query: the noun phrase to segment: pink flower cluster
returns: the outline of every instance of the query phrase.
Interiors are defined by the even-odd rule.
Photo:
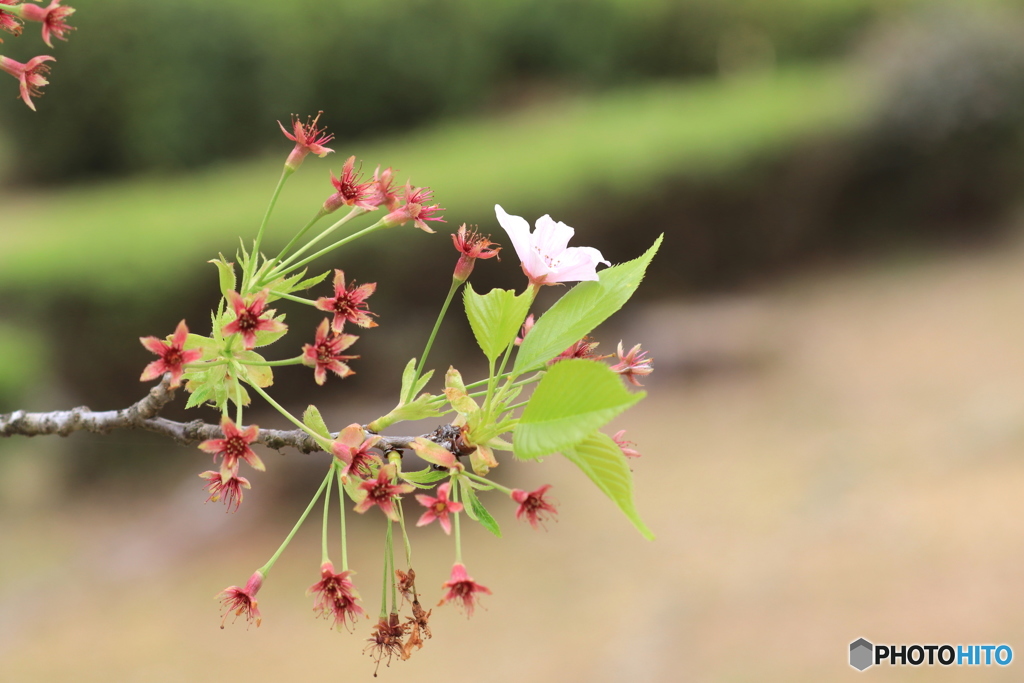
[[[41,24],[42,39],[49,47],[53,48],[52,37],[66,41],[68,33],[75,29],[67,23],[67,18],[76,11],[73,7],[60,5],[61,0],[54,0],[46,7],[27,2],[20,3],[16,0],[0,0],[0,15],[0,30],[15,36],[21,35],[23,28],[22,21],[36,22]],[[55,61],[54,57],[47,55],[36,56],[25,63],[0,55],[0,69],[19,80],[20,97],[31,110],[36,110],[32,98],[42,96],[41,88],[49,83],[45,76],[51,68],[45,62]]]

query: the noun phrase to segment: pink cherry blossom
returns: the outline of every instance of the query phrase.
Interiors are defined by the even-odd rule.
[[[451,486],[450,482],[445,482],[437,488],[437,497],[421,494],[416,495],[416,499],[427,508],[417,523],[417,526],[423,526],[432,523],[436,518],[446,534],[451,534],[451,522],[449,518],[449,513],[457,513],[463,510],[463,504],[449,499],[449,495]]]
[[[50,61],[55,61],[55,57],[43,55],[34,58],[23,64],[7,57],[0,56],[0,69],[20,80],[20,95],[22,99],[29,108],[35,111],[35,106],[31,99],[33,97],[39,97],[43,94],[40,89],[49,83],[43,75],[49,72],[50,68],[45,62]]]
[[[254,623],[258,628],[261,623],[261,618],[258,608],[258,603],[255,596],[261,588],[264,576],[260,571],[256,571],[250,578],[244,588],[237,586],[229,586],[217,596],[221,601],[225,611],[223,615],[221,627],[223,629],[229,614],[234,613],[236,620],[238,616],[244,616],[247,622]]]
[[[336,192],[325,201],[323,208],[325,213],[330,213],[345,205],[371,210],[378,206],[370,200],[374,193],[374,182],[360,183],[360,172],[354,170],[356,156],[351,156],[345,162],[341,176],[337,178],[331,173],[330,178]]]
[[[323,112],[319,112],[316,117],[310,117],[305,124],[296,116],[292,115],[292,134],[278,121],[282,131],[287,138],[295,142],[295,146],[286,161],[285,166],[292,171],[296,170],[302,163],[306,155],[312,153],[322,158],[335,150],[323,146],[335,138],[332,134],[328,134],[325,130],[318,127],[318,121]]]
[[[317,615],[326,618],[333,617],[332,628],[348,627],[350,621],[353,626],[357,617],[365,615],[363,608],[357,602],[359,597],[350,578],[352,571],[345,571],[335,574],[333,564],[329,561],[325,561],[321,566],[322,579],[308,589],[307,595],[315,595],[313,608]]]
[[[620,430],[612,436],[613,441],[617,444],[623,453],[623,455],[629,458],[637,458],[642,455],[632,447],[636,444],[633,442],[625,439],[626,430]]]
[[[9,33],[15,36],[19,36],[22,31],[22,26],[17,17],[10,12],[0,9],[0,29]],[[5,5],[14,5],[18,3],[18,0],[0,0],[0,6]],[[0,39],[0,43],[4,42]]]
[[[243,499],[243,489],[251,488],[249,481],[243,477],[239,477],[234,474],[229,474],[226,479],[221,472],[212,470],[201,473],[200,477],[207,480],[205,487],[210,493],[207,502],[219,502],[222,498],[226,506],[226,511],[237,511]]]
[[[140,338],[140,341],[146,349],[160,356],[159,359],[148,364],[140,377],[140,381],[147,381],[158,378],[165,373],[171,373],[171,387],[179,386],[185,365],[199,360],[202,355],[202,351],[197,349],[184,351],[184,347],[188,334],[188,329],[184,320],[178,324],[170,344],[153,336]]]
[[[611,366],[611,370],[623,376],[631,383],[636,386],[643,386],[635,377],[648,375],[653,372],[653,359],[646,356],[648,351],[641,351],[641,344],[635,344],[628,353],[624,353],[621,340],[617,348],[617,354],[619,362]]]
[[[331,445],[333,454],[343,465],[341,471],[343,477],[353,474],[359,477],[371,477],[371,466],[382,464],[380,457],[370,451],[380,440],[380,436],[372,435],[364,437],[366,433],[358,423],[353,423],[342,430]]]
[[[51,34],[58,39],[66,41],[67,39],[65,34],[75,29],[67,24],[65,19],[76,11],[73,7],[60,6],[60,0],[53,0],[50,5],[44,8],[27,2],[21,6],[22,18],[28,21],[42,22],[42,40],[52,49]]]
[[[552,502],[545,500],[545,493],[550,489],[552,485],[544,485],[536,490],[528,493],[519,489],[513,489],[511,496],[519,505],[515,513],[516,520],[520,520],[525,516],[527,520],[534,529],[538,529],[538,524],[543,525],[543,523],[558,513]]]
[[[375,505],[379,507],[385,515],[395,522],[399,521],[398,512],[394,503],[397,498],[415,489],[411,484],[392,484],[391,480],[395,475],[395,466],[387,465],[380,468],[377,478],[361,483],[359,489],[364,492],[362,500],[354,508],[357,513],[364,513]]]
[[[342,361],[360,358],[358,356],[344,355],[340,353],[347,349],[359,338],[355,335],[343,334],[337,334],[330,330],[329,321],[325,318],[318,327],[313,345],[307,344],[303,346],[303,364],[308,366],[315,367],[315,380],[318,385],[323,385],[326,380],[328,369],[343,379],[355,373]]]
[[[472,616],[479,594],[493,594],[488,588],[475,582],[468,574],[464,565],[460,563],[455,563],[452,569],[450,579],[442,585],[447,591],[438,604],[443,605],[449,602],[457,602],[464,608],[468,617]]]
[[[265,289],[256,295],[248,296],[244,299],[235,291],[229,291],[226,296],[227,300],[236,315],[236,319],[223,327],[222,334],[229,335],[238,333],[242,335],[245,349],[249,350],[255,347],[257,340],[257,332],[263,331],[272,333],[285,331],[286,327],[283,323],[272,318],[263,318],[269,291]]]
[[[201,450],[214,455],[214,462],[218,456],[223,456],[223,460],[220,470],[225,479],[231,476],[237,476],[240,459],[245,461],[257,471],[264,471],[265,467],[258,455],[250,448],[250,444],[254,442],[259,432],[258,426],[252,425],[241,431],[230,418],[224,416],[221,421],[221,429],[225,438],[221,439],[211,439],[203,442],[198,446]]]
[[[321,297],[314,303],[317,309],[334,314],[332,329],[337,333],[341,333],[346,321],[368,329],[378,325],[369,317],[377,315],[368,310],[368,305],[365,300],[374,293],[377,283],[367,283],[356,287],[353,280],[346,288],[344,271],[335,268],[334,286],[335,290],[335,297]]]
[[[596,270],[598,263],[610,264],[597,249],[590,247],[566,247],[575,230],[561,222],[556,222],[546,214],[536,221],[536,230],[531,233],[528,222],[523,218],[506,213],[500,205],[494,205],[498,221],[507,233],[520,260],[523,271],[533,285],[553,285],[557,283],[579,281],[595,281],[599,279]]]

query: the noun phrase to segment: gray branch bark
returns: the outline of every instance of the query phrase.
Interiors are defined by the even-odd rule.
[[[0,437],[56,435],[65,437],[77,431],[105,434],[118,429],[141,429],[166,436],[183,445],[192,445],[210,439],[222,438],[223,434],[219,425],[206,423],[201,420],[178,422],[158,417],[159,412],[174,399],[175,390],[170,387],[169,375],[165,375],[161,382],[152,388],[147,396],[126,409],[95,412],[84,406],[69,410],[40,413],[30,413],[22,410],[0,415]],[[255,442],[277,450],[290,446],[303,453],[311,453],[323,450],[317,442],[302,430],[260,429]],[[416,436],[382,436],[377,447],[384,451],[408,448]]]

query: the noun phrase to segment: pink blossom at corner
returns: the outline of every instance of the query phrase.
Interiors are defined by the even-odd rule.
[[[452,569],[450,580],[444,583],[442,587],[448,591],[437,605],[441,606],[449,602],[459,603],[466,612],[467,617],[471,617],[474,611],[479,594],[493,594],[488,588],[475,582],[468,574],[464,565],[460,563],[455,563]]]
[[[213,439],[202,442],[198,447],[205,452],[213,454],[215,462],[218,456],[223,456],[220,471],[224,479],[237,475],[240,460],[246,461],[250,466],[259,471],[264,471],[265,467],[258,455],[250,448],[250,444],[254,442],[259,432],[258,426],[252,425],[241,431],[229,417],[223,416],[221,422],[221,429],[225,438],[221,439]]]
[[[521,328],[520,335],[516,337],[514,342],[516,346],[520,346],[526,338],[526,336],[535,324],[535,319],[534,314],[530,313],[526,318]]]
[[[20,95],[22,99],[29,108],[35,111],[35,106],[31,99],[33,97],[39,97],[43,94],[40,89],[49,83],[43,75],[49,72],[50,68],[45,62],[50,61],[56,61],[53,56],[38,56],[24,64],[0,55],[0,69],[18,79],[20,83]]]
[[[292,115],[292,134],[278,121],[280,127],[285,136],[296,143],[294,148],[286,160],[285,166],[292,171],[296,170],[302,163],[306,155],[312,153],[322,158],[335,150],[323,146],[335,139],[333,135],[318,127],[318,121],[323,112],[319,112],[315,118],[310,116],[305,124],[296,116]]]
[[[76,29],[67,24],[65,19],[76,11],[73,7],[60,6],[60,0],[53,0],[50,5],[44,8],[27,2],[21,5],[21,15],[24,20],[42,23],[42,40],[52,49],[51,35],[61,40],[67,41],[66,33]]]
[[[332,213],[342,206],[350,206],[370,210],[375,209],[377,205],[370,200],[373,195],[374,182],[359,183],[360,174],[354,170],[356,156],[351,156],[345,162],[341,176],[337,178],[331,173],[330,178],[336,192],[326,200],[323,206],[324,213]]]
[[[333,333],[330,329],[328,320],[324,319],[317,329],[314,343],[303,345],[303,364],[315,368],[315,380],[318,385],[323,385],[326,380],[328,370],[343,378],[356,373],[343,361],[360,358],[358,356],[340,354],[348,348],[359,338],[354,335]]]
[[[437,212],[446,210],[437,204],[427,205],[433,194],[429,188],[416,188],[408,183],[405,188],[405,204],[394,209],[386,216],[382,220],[386,225],[391,226],[403,225],[410,220],[414,222],[415,227],[429,233],[436,232],[428,226],[426,221],[433,221],[446,222],[439,216],[433,216]]]
[[[547,363],[549,366],[564,360],[575,359],[583,359],[600,360],[609,356],[601,356],[596,353],[596,349],[599,343],[594,341],[588,336],[587,336],[573,344],[553,359]]]
[[[353,423],[341,431],[331,446],[333,455],[342,463],[341,476],[345,477],[351,474],[362,477],[367,477],[371,476],[373,466],[381,464],[381,459],[375,454],[369,451],[380,441],[380,437],[375,435],[365,436],[365,430],[357,423]]]
[[[365,493],[362,499],[354,508],[357,513],[364,513],[373,506],[378,506],[384,514],[394,521],[399,521],[398,513],[394,503],[395,499],[402,494],[406,494],[415,489],[411,484],[392,484],[391,480],[395,475],[395,466],[387,465],[380,468],[377,478],[361,483],[359,489]]]
[[[515,514],[516,519],[520,520],[525,516],[532,527],[537,530],[539,524],[543,527],[543,522],[553,518],[558,512],[551,502],[545,499],[546,492],[550,489],[552,485],[544,485],[530,493],[515,488],[510,496],[519,504]]]
[[[367,298],[373,294],[376,288],[376,283],[366,283],[356,288],[354,280],[346,288],[344,271],[336,268],[334,280],[335,297],[321,297],[314,303],[317,309],[334,314],[332,329],[337,333],[342,332],[345,322],[350,322],[364,328],[376,327],[377,323],[370,318],[376,314],[368,310]]]
[[[202,355],[202,350],[183,350],[189,332],[186,324],[183,319],[178,324],[170,344],[153,336],[140,338],[140,342],[148,350],[158,355],[159,359],[148,364],[140,377],[140,381],[148,381],[159,377],[166,373],[171,373],[171,387],[179,386],[185,365],[199,360]]]
[[[232,290],[227,293],[226,297],[236,316],[235,320],[223,327],[222,332],[226,336],[238,333],[242,335],[245,349],[250,350],[255,347],[257,340],[257,332],[263,331],[273,333],[287,330],[284,324],[271,318],[263,318],[269,291],[265,290],[244,300],[238,293]]]
[[[381,171],[379,165],[374,173],[372,183],[371,194],[368,201],[374,208],[383,206],[390,212],[395,210],[398,206],[400,202],[398,195],[392,188],[394,177],[393,170],[389,167]]]
[[[633,386],[643,386],[635,377],[648,375],[653,372],[653,359],[647,357],[647,351],[641,351],[641,344],[635,345],[628,353],[624,353],[621,340],[617,348],[617,354],[619,362],[611,366],[612,370],[626,378]]]
[[[468,229],[464,223],[452,237],[455,247],[461,254],[456,266],[453,276],[455,280],[464,281],[468,279],[474,267],[476,259],[488,259],[497,256],[500,262],[499,254],[501,247],[490,241],[489,236],[484,237],[474,229]]]
[[[619,446],[625,456],[629,458],[637,458],[642,455],[631,447],[636,445],[632,442],[625,439],[626,430],[620,430],[612,436],[613,441]]]
[[[221,627],[223,629],[229,614],[234,613],[234,622],[240,616],[244,616],[247,622],[254,623],[258,628],[261,623],[261,617],[258,608],[258,603],[255,597],[262,585],[264,576],[261,572],[257,571],[250,577],[244,589],[238,586],[230,586],[216,596],[220,600],[225,611],[223,615]]]
[[[446,534],[451,534],[451,522],[449,518],[449,513],[457,513],[463,510],[463,504],[449,499],[449,495],[451,486],[450,482],[445,482],[437,488],[437,497],[421,494],[415,496],[418,501],[427,508],[417,523],[417,526],[425,526],[437,519]]]
[[[205,487],[210,493],[207,502],[218,502],[223,499],[226,506],[226,512],[231,512],[233,507],[237,511],[243,499],[243,489],[251,489],[248,479],[231,474],[225,479],[220,471],[205,471],[198,476],[207,480]]]
[[[598,263],[610,264],[597,249],[590,247],[566,247],[575,230],[561,222],[555,222],[546,214],[536,221],[536,230],[531,233],[528,222],[523,218],[506,213],[500,205],[495,205],[495,211],[499,223],[507,233],[520,260],[523,271],[533,285],[553,285],[557,283],[579,281],[595,281],[599,279],[596,270]]]
[[[22,31],[22,26],[15,15],[10,12],[0,9],[0,29],[15,36],[19,36]],[[19,0],[0,0],[0,6],[5,5],[15,5]],[[4,42],[0,39],[0,43]]]
[[[349,571],[335,573],[331,561],[326,561],[321,566],[321,580],[307,589],[307,595],[315,595],[313,609],[319,617],[328,618],[333,617],[332,628],[340,629],[349,626],[349,620],[353,626],[357,617],[366,615],[363,609],[358,603],[359,595],[355,590],[350,577],[353,572]]]

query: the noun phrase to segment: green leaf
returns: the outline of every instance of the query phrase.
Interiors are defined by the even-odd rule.
[[[641,519],[635,507],[632,475],[626,459],[618,445],[607,435],[597,432],[574,447],[562,450],[563,455],[577,466],[617,505],[643,536],[649,540],[653,540],[654,535]]]
[[[464,293],[465,309],[473,332],[479,345],[490,361],[494,362],[513,341],[527,315],[532,299],[527,292],[517,296],[513,290],[494,289],[485,295],[478,295],[468,283]]]
[[[659,236],[651,248],[637,259],[600,271],[598,282],[582,282],[564,295],[539,319],[526,337],[518,351],[513,370],[514,375],[520,375],[532,369],[539,368],[577,341],[581,339],[623,306],[639,285],[650,262],[661,244],[663,236]]]
[[[242,361],[241,371],[245,373],[246,378],[253,384],[262,388],[268,387],[273,384],[273,370],[271,366],[261,365],[249,365],[243,364],[247,361],[252,362],[266,362],[265,358],[254,351],[243,351],[234,353],[236,358]]]
[[[583,359],[564,360],[552,366],[541,380],[524,410],[515,431],[513,443],[515,457],[522,459],[534,459],[575,445],[620,413],[643,398],[645,392],[631,393],[625,389],[619,376],[603,363]]]
[[[318,409],[313,405],[309,405],[303,415],[302,422],[314,432],[328,439],[332,438],[331,434]]]
[[[427,468],[422,470],[411,472],[401,472],[401,478],[407,481],[422,488],[431,488],[433,484],[443,479],[447,479],[451,474],[446,470],[435,470],[431,468]]]
[[[219,258],[207,262],[215,264],[219,272],[219,284],[222,295],[226,296],[227,292],[235,290],[236,284],[236,278],[234,270],[234,264],[227,261],[223,254],[219,254]]]
[[[426,372],[414,382],[416,363],[418,359],[412,358],[407,364],[403,371],[402,378],[401,399],[399,406],[412,401],[413,397],[420,393],[429,381],[434,373],[433,369]]]
[[[424,393],[419,396],[415,401],[398,405],[386,415],[376,419],[367,426],[377,434],[397,422],[430,418],[436,418],[443,414],[442,409],[446,402],[444,396],[436,396]]]
[[[465,510],[468,516],[475,521],[477,521],[486,529],[496,536],[501,537],[500,527],[496,521],[479,499],[473,487],[464,479],[460,479],[461,489],[463,496],[463,500],[466,505]]]

